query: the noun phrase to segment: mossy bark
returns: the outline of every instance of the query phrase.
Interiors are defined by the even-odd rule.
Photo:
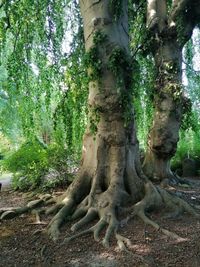
[[[195,26],[200,20],[199,11],[199,2],[185,0],[181,1],[177,0],[172,2],[171,7],[168,6],[166,0],[153,0],[147,2],[147,25],[151,39],[152,44],[151,49],[154,57],[156,73],[154,106],[155,110],[152,126],[149,133],[147,145],[148,145],[143,166],[144,172],[154,181],[160,181],[166,178],[173,178],[177,179],[170,169],[170,160],[175,154],[179,137],[179,131],[183,112],[183,108],[186,103],[183,95],[182,84],[182,49],[186,42],[191,38],[192,32]]]
[[[170,168],[170,160],[175,154],[179,137],[179,130],[181,123],[183,111],[184,99],[182,87],[182,49],[176,40],[170,39],[168,40],[162,40],[159,44],[159,46],[154,55],[156,68],[156,79],[154,105],[154,114],[152,126],[148,138],[148,145],[143,165],[143,169],[146,175],[156,182],[167,178],[173,178],[174,176]]]

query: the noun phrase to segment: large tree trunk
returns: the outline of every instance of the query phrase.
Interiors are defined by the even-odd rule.
[[[153,124],[149,133],[147,145],[147,149],[143,165],[143,169],[146,175],[155,181],[160,181],[166,178],[176,178],[170,168],[170,160],[175,154],[179,137],[179,131],[186,98],[184,98],[183,94],[181,77],[182,75],[182,49],[185,43],[190,39],[193,29],[199,20],[199,9],[200,1],[189,1],[185,0],[181,1],[177,0],[172,2],[171,8],[167,10],[166,0],[150,0],[147,5],[147,25],[153,41],[152,44],[152,48],[155,64],[156,73],[155,90],[154,105],[155,111],[153,120]]]
[[[80,1],[81,9],[84,25],[84,33],[86,52],[86,56],[88,64],[88,74],[91,80],[89,84],[89,102],[90,124],[85,133],[83,142],[82,163],[79,176],[69,187],[62,201],[66,210],[65,214],[76,210],[73,216],[75,218],[87,214],[80,222],[74,225],[73,230],[77,229],[92,219],[96,217],[100,218],[98,229],[104,227],[105,224],[110,223],[104,242],[107,243],[111,232],[117,227],[116,213],[119,207],[128,203],[134,203],[141,198],[144,188],[144,180],[141,172],[141,168],[138,153],[138,142],[136,136],[133,112],[130,94],[131,85],[130,80],[131,73],[130,64],[127,8],[127,1],[121,2],[120,13],[115,14],[112,10],[111,2],[106,0],[96,1],[88,0]],[[55,222],[57,219],[55,216],[50,228],[51,234],[56,237],[59,224],[60,216],[56,225]],[[126,110],[130,111],[127,116]]]

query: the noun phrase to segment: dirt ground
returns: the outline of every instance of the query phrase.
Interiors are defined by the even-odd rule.
[[[34,225],[35,217],[31,214],[26,214],[14,219],[0,222],[0,266],[3,267],[15,266],[19,267],[28,266],[35,266],[39,267],[43,266],[90,267],[123,267],[127,266],[134,267],[157,267],[155,266],[164,267],[178,266],[185,267],[200,267],[200,221],[187,214],[175,219],[166,219],[159,213],[149,215],[165,228],[175,232],[186,240],[179,242],[171,239],[165,236],[151,227],[146,225],[138,219],[131,220],[128,225],[121,228],[121,234],[130,239],[132,244],[128,252],[120,252],[116,247],[115,240],[112,240],[110,249],[106,249],[99,243],[95,242],[91,235],[81,237],[68,244],[62,244],[63,239],[70,234],[70,223],[63,226],[60,239],[57,243],[53,243],[48,237],[44,231],[37,231],[45,229],[46,225]],[[29,200],[25,194],[14,192],[9,189],[0,192],[0,208],[21,206]],[[200,206],[200,185],[194,189],[181,187],[174,190],[180,195],[191,203]],[[51,219],[43,217],[43,221],[47,223]]]

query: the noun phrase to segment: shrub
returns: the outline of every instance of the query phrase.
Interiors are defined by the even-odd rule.
[[[69,174],[69,167],[75,166],[73,160],[69,161],[69,156],[66,149],[56,144],[49,145],[49,147],[45,147],[37,141],[34,142],[27,142],[23,144],[20,148],[4,160],[3,166],[4,170],[14,173],[12,184],[15,190],[16,189],[24,190],[23,191],[32,189],[48,190],[55,187],[59,186],[63,186],[69,183],[73,176]]]

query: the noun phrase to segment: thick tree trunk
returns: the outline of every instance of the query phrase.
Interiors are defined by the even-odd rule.
[[[147,25],[153,41],[152,46],[152,50],[155,62],[156,71],[155,92],[154,104],[155,110],[153,124],[148,137],[147,149],[143,166],[144,173],[154,180],[159,181],[168,178],[176,178],[170,169],[170,160],[175,154],[179,137],[179,132],[185,99],[183,95],[181,79],[182,49],[185,43],[190,39],[193,29],[200,19],[199,10],[200,1],[177,0],[172,2],[171,7],[167,6],[167,0],[151,0],[147,2]]]
[[[112,10],[111,1],[89,1],[81,1],[81,12],[83,17],[84,27],[84,32],[86,51],[93,62],[89,62],[89,68],[88,72],[91,78],[89,85],[89,100],[90,124],[86,132],[83,144],[83,163],[81,171],[88,174],[91,179],[91,196],[96,192],[102,193],[107,191],[116,191],[126,195],[126,200],[129,194],[136,199],[140,193],[142,183],[139,177],[140,173],[140,167],[138,164],[138,143],[136,137],[132,108],[131,105],[129,77],[123,68],[125,63],[128,65],[130,57],[129,50],[128,22],[127,11],[127,1],[123,1],[119,9],[119,14]],[[130,108],[130,117],[126,119],[125,114],[127,107]],[[137,193],[134,184],[138,184]],[[121,195],[117,193],[118,202]],[[98,64],[98,74],[97,71],[96,64]],[[124,56],[123,60],[119,57]],[[127,124],[125,120],[129,120]],[[137,168],[135,167],[137,162]]]
[[[168,178],[173,178],[174,176],[170,169],[170,160],[175,154],[179,137],[179,130],[181,123],[184,99],[183,95],[181,78],[182,74],[181,66],[182,62],[182,50],[175,37],[174,39],[164,40],[160,40],[159,47],[155,52],[154,59],[155,59],[156,71],[157,75],[156,76],[155,95],[154,104],[155,111],[153,120],[153,124],[148,137],[148,145],[143,165],[143,169],[146,175],[152,179],[159,181]]]
[[[52,220],[49,226],[49,232],[55,240],[58,235],[60,226],[64,218],[71,215],[71,219],[82,218],[72,226],[71,231],[78,230],[97,217],[99,219],[96,225],[64,240],[67,242],[83,234],[93,233],[95,240],[99,240],[99,233],[107,226],[103,244],[109,246],[110,236],[114,233],[120,247],[124,249],[124,243],[129,244],[128,240],[117,233],[119,225],[118,213],[126,204],[133,204],[131,214],[127,219],[137,215],[146,223],[151,225],[170,237],[179,238],[178,236],[162,228],[145,215],[145,210],[164,205],[178,213],[185,210],[195,215],[194,211],[188,204],[163,190],[154,186],[142,173],[139,157],[139,150],[136,135],[133,110],[132,111],[130,78],[132,74],[129,66],[129,38],[128,33],[127,0],[119,1],[116,9],[116,3],[112,6],[113,1],[102,0],[98,1],[84,0],[81,4],[81,12],[83,17],[85,42],[89,65],[88,70],[91,80],[89,87],[89,96],[90,124],[85,134],[83,145],[82,164],[79,177],[71,184],[62,200],[58,202],[57,206],[60,210]],[[163,77],[160,82],[166,86],[166,93],[163,97],[168,101],[162,103],[164,110],[166,105],[170,105],[169,113],[176,112],[171,118],[170,128],[176,127],[179,114],[180,105],[176,108],[168,92],[167,83]],[[180,65],[180,54],[176,54],[174,59],[171,55],[169,60],[176,60],[176,70]],[[180,78],[175,77],[169,91],[175,93],[171,87],[175,87]],[[167,47],[159,53],[166,53],[167,65],[169,61]],[[161,67],[166,66],[158,62]],[[175,142],[178,137],[174,136]]]

